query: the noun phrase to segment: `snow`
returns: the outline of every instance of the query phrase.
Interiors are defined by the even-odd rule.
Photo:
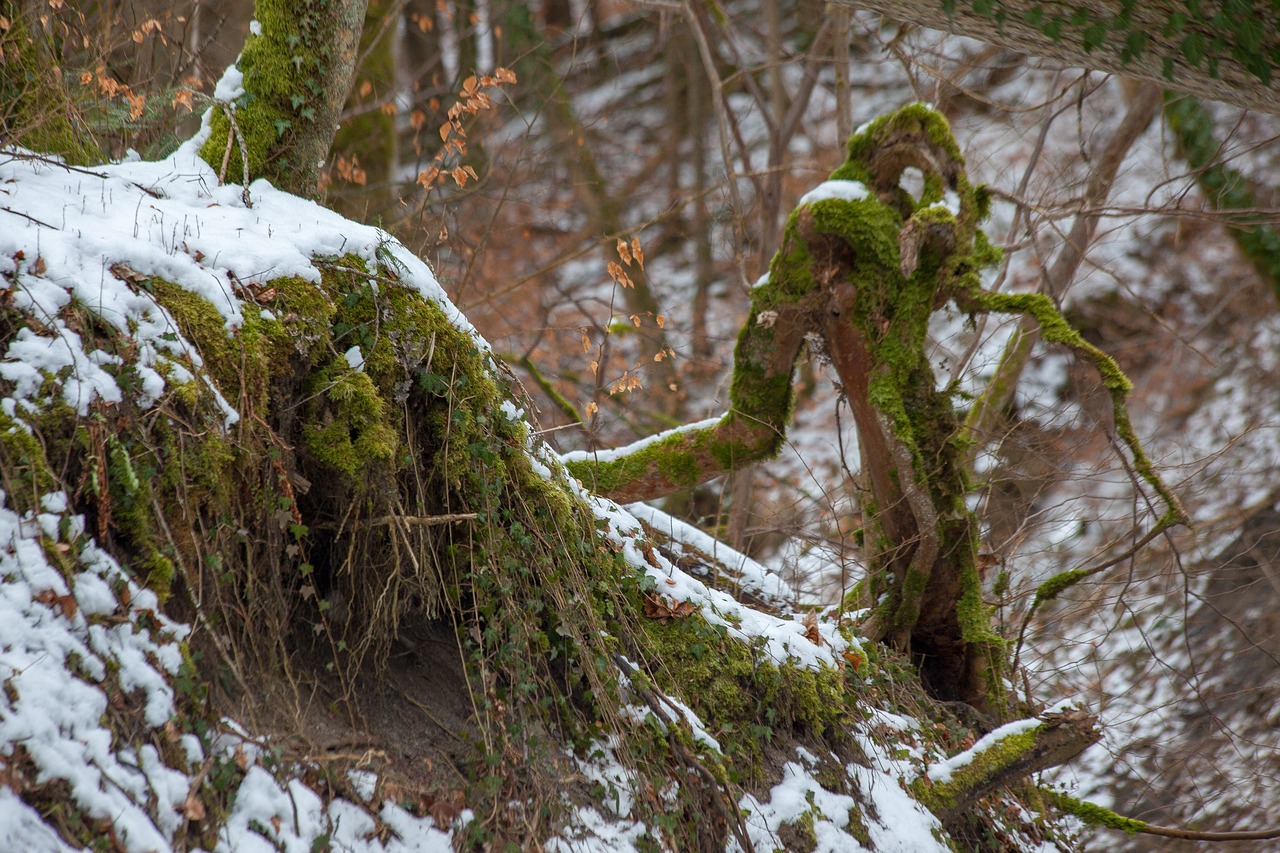
[[[870,196],[869,190],[862,182],[850,180],[829,180],[820,184],[803,195],[796,204],[800,207],[826,200],[860,201]]]
[[[952,781],[955,772],[972,763],[977,757],[1003,739],[1036,728],[1043,723],[1034,717],[1014,721],[999,727],[984,735],[969,749],[930,767],[928,777],[936,783],[946,783]]]
[[[768,850],[777,847],[777,834],[783,823],[795,823],[807,813],[811,815],[816,844],[815,853],[855,853],[866,849],[844,831],[849,825],[849,812],[857,803],[853,797],[828,791],[809,774],[807,767],[796,761],[784,764],[782,781],[771,788],[768,800],[762,802],[748,794],[738,803],[745,815],[745,822],[753,845],[758,849]]]
[[[751,558],[735,550],[694,526],[645,503],[632,503],[625,510],[635,518],[667,535],[674,546],[686,553],[695,552],[708,556],[733,573],[734,581],[745,591],[763,595],[778,601],[786,601],[790,591],[786,580],[777,573]]]
[[[594,461],[602,463],[612,462],[676,435],[699,430],[713,428],[722,419],[717,417],[682,425],[638,440],[622,447],[594,450],[588,451],[584,450],[567,452],[561,455],[561,459],[565,462]]]

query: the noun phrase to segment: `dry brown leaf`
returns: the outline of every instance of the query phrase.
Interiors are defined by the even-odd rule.
[[[816,611],[810,610],[805,616],[802,622],[805,629],[804,636],[811,642],[820,647],[826,645],[826,641],[822,636],[818,628],[817,617]]]
[[[465,798],[461,790],[454,790],[448,794],[435,797],[428,805],[428,809],[437,827],[443,830],[448,828],[462,811],[465,804]]]
[[[202,801],[197,798],[193,795],[189,795],[186,800],[183,806],[182,813],[188,820],[197,822],[202,821],[206,818],[207,814],[206,809]]]
[[[617,251],[624,264],[630,265],[632,261],[632,256],[627,242],[621,239],[618,239],[616,245]]]
[[[642,270],[644,266],[644,256],[638,236],[633,236],[631,246],[631,253]]]
[[[655,619],[664,624],[670,619],[685,618],[692,614],[695,608],[693,604],[687,601],[681,602],[651,593],[646,593],[644,603],[644,614],[647,618]]]
[[[652,544],[645,541],[642,545],[642,551],[647,563],[654,568],[662,568],[655,552]]]
[[[72,594],[60,595],[52,589],[45,589],[36,594],[35,599],[40,603],[54,607],[64,616],[69,619],[74,619],[78,612],[78,604]]]

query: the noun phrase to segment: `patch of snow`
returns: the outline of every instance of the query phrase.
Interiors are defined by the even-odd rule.
[[[930,779],[938,783],[946,783],[951,781],[955,772],[968,765],[980,755],[992,747],[999,741],[1007,737],[1042,726],[1042,722],[1034,717],[1010,722],[987,733],[970,748],[930,767],[927,774]]]
[[[870,197],[870,192],[864,184],[858,181],[848,180],[829,180],[820,184],[803,195],[795,205],[799,207],[827,200],[860,201]]]
[[[561,455],[561,459],[566,462],[594,461],[603,463],[612,462],[673,436],[694,431],[713,428],[722,418],[716,417],[683,425],[645,437],[622,447],[587,451],[587,450],[570,451]]]

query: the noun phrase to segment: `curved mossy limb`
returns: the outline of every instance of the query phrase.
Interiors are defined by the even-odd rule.
[[[257,27],[250,34],[236,66],[243,75],[244,92],[231,104],[214,105],[211,134],[199,152],[227,183],[244,183],[264,177],[276,186],[304,196],[316,193],[323,162],[330,148],[350,85],[367,4],[366,0],[257,0],[253,11]],[[240,144],[247,152],[249,176],[244,176]],[[228,112],[234,115],[234,130]]]
[[[1059,811],[1078,818],[1088,826],[1115,829],[1131,834],[1145,831],[1149,825],[1144,821],[1126,817],[1099,805],[1073,797],[1058,791],[1044,790],[1042,792],[1050,804]]]
[[[958,297],[957,301],[963,309],[975,312],[1017,314],[1030,317],[1037,322],[1046,341],[1066,346],[1080,353],[1092,362],[1111,398],[1115,432],[1130,452],[1134,468],[1145,482],[1159,495],[1164,504],[1171,523],[1184,524],[1189,521],[1180,502],[1160,477],[1143,448],[1132,426],[1125,400],[1132,389],[1132,384],[1112,357],[1084,339],[1069,323],[1047,295],[1036,293],[996,293],[975,289]]]
[[[913,655],[931,692],[941,699],[959,699],[998,719],[1009,709],[1003,693],[1006,642],[994,630],[976,564],[978,525],[966,506],[968,439],[949,388],[940,391],[926,353],[929,319],[937,308],[952,300],[964,311],[1026,313],[1042,325],[1046,339],[1075,348],[1093,359],[1113,397],[1117,432],[1132,452],[1137,470],[1168,504],[1171,518],[1182,519],[1177,502],[1140,448],[1123,403],[1130,384],[1113,361],[1079,337],[1044,296],[983,292],[978,274],[1000,257],[978,225],[988,212],[988,194],[968,182],[961,153],[942,115],[915,103],[871,123],[850,138],[847,161],[793,211],[767,278],[753,290],[751,309],[737,342],[729,412],[717,421],[665,433],[632,446],[599,454],[575,453],[566,457],[571,472],[597,491],[621,501],[648,499],[689,487],[777,453],[784,439],[793,401],[793,366],[806,344],[830,358],[856,422],[868,489],[864,538],[868,576],[863,586],[871,611],[861,630]],[[900,186],[904,171],[917,168],[924,179],[918,198]]]

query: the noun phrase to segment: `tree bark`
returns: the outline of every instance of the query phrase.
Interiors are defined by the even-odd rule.
[[[1274,4],[1243,4],[1248,14],[1235,16],[1226,9],[1233,4],[1196,4],[1172,1],[1128,3],[1121,0],[1093,0],[1075,8],[1061,7],[1036,0],[1001,0],[985,4],[963,0],[834,0],[840,4],[875,11],[891,19],[969,37],[1066,64],[1145,80],[1188,94],[1274,114],[1280,114],[1280,11]],[[988,13],[974,11],[983,5],[992,7]]]
[[[314,196],[352,82],[368,0],[297,0],[257,0],[254,13],[256,24],[236,65],[243,75],[243,93],[232,102],[214,108],[211,134],[200,153],[227,182],[246,183],[262,176],[276,186],[299,195]],[[243,144],[250,171],[246,177],[240,155],[234,150]]]

